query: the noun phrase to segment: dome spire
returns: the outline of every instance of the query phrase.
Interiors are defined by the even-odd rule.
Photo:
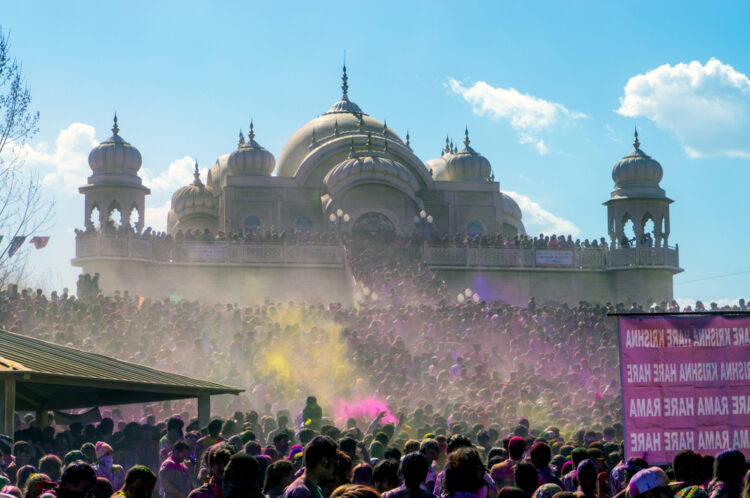
[[[248,137],[250,142],[251,142],[254,140],[255,136],[253,119],[251,117],[251,121],[249,129]]]
[[[116,136],[119,132],[119,128],[117,123],[118,121],[116,111],[114,114],[114,121],[112,129],[112,131]]]
[[[245,139],[241,129],[240,128],[239,135],[238,147],[244,145],[245,143]]]
[[[445,154],[450,153],[450,141],[448,135],[446,135],[445,145],[443,153]]]
[[[468,148],[470,144],[469,134],[468,130],[468,126],[467,125],[465,129],[465,133],[464,146]]]
[[[194,169],[194,178],[193,185],[198,186],[203,186],[203,185],[200,179],[200,172],[198,163],[196,158]]]
[[[345,63],[345,59],[344,62],[343,66],[342,83],[341,87],[342,91],[342,100],[348,100],[348,79],[346,67]]]
[[[640,143],[638,137],[637,127],[635,127],[634,136],[634,140],[633,144],[635,148],[635,149],[639,149],[640,145]]]
[[[406,137],[405,135],[406,141],[406,145],[408,148],[412,148],[410,146],[410,138],[409,131],[407,128]]]

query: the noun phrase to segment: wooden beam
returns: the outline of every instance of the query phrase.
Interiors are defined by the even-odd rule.
[[[16,388],[15,381],[15,377],[7,376],[1,381],[2,385],[1,393],[2,397],[2,413],[0,413],[0,417],[2,417],[2,429],[3,433],[12,439],[14,435],[15,423],[14,425]]]
[[[210,420],[211,413],[210,412],[210,396],[207,395],[198,397],[198,415],[199,427],[202,428],[206,426]]]

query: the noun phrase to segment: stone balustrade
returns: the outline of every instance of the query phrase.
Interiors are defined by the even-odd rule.
[[[452,246],[428,246],[425,249],[424,261],[432,267],[531,268],[605,269],[638,266],[658,266],[679,268],[679,249],[668,247],[640,247],[605,250],[598,248],[579,248],[555,250]]]
[[[342,245],[304,244],[261,244],[220,241],[192,241],[180,242],[163,240],[151,236],[98,234],[81,237],[76,242],[76,259],[99,258],[125,259],[183,264],[228,264],[258,266],[277,266],[343,267],[345,258],[344,249]],[[679,249],[668,247],[643,247],[608,249],[592,248],[580,248],[556,250],[424,245],[424,261],[432,268],[467,267],[484,268],[557,268],[602,270],[632,267],[658,267],[679,268]]]
[[[187,241],[179,243],[173,240],[169,241],[148,236],[126,235],[88,235],[76,240],[76,259],[99,258],[124,259],[182,264],[228,264],[266,266],[282,265],[287,266],[340,267],[344,266],[344,251],[341,245],[303,244],[298,245],[237,243],[225,241]]]

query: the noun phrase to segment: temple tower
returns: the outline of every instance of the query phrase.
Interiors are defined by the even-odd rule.
[[[669,206],[673,201],[665,196],[665,192],[659,185],[663,172],[661,164],[641,150],[636,129],[633,150],[614,165],[612,172],[612,177],[615,183],[610,199],[604,203],[607,207],[609,237],[612,248],[637,247],[647,246],[667,248],[670,231],[670,219]],[[625,227],[631,221],[633,225],[634,241],[625,232]],[[647,233],[645,228],[650,219],[653,223],[653,233]]]
[[[79,188],[79,192],[85,196],[85,224],[87,231],[98,226],[105,230],[120,225],[124,227],[131,227],[138,232],[143,229],[145,220],[145,197],[151,190],[144,186],[138,174],[142,161],[140,152],[120,136],[116,113],[111,136],[90,151],[88,161],[93,173],[88,179],[88,184]]]

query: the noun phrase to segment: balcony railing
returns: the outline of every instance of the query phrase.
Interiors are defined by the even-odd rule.
[[[269,244],[238,243],[223,241],[189,241],[184,242],[168,241],[148,236],[128,235],[98,235],[80,237],[76,242],[76,255],[78,259],[95,258],[111,258],[150,261],[164,263],[227,264],[258,266],[343,266],[345,257],[343,246],[327,244]],[[425,245],[423,256],[425,263],[434,268],[459,267],[482,268],[518,268],[605,269],[635,267],[656,267],[679,268],[679,249],[675,247],[641,247],[612,249],[580,248],[555,250]]]
[[[150,261],[166,263],[223,264],[233,264],[267,266],[277,265],[292,266],[344,266],[343,246],[334,245],[303,244],[299,245],[275,244],[255,244],[235,243],[224,241],[201,241],[177,242],[133,235],[95,235],[79,238],[76,242],[76,255],[77,259],[94,258],[115,258]]]
[[[494,268],[559,268],[582,269],[600,269],[649,266],[679,268],[679,249],[668,247],[640,247],[608,250],[592,248],[588,249],[580,248],[555,250],[502,248],[454,246],[429,246],[425,247],[424,261],[432,267],[471,267]]]

